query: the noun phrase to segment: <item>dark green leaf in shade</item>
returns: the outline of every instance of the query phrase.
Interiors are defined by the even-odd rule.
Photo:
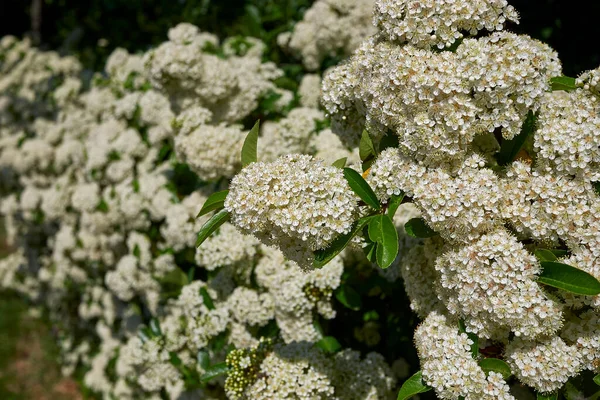
[[[600,182],[592,182],[592,184],[596,193],[596,194],[600,195]]]
[[[408,235],[413,237],[420,238],[428,238],[433,237],[439,235],[427,225],[423,218],[414,218],[410,220],[405,224],[405,230]]]
[[[566,264],[546,261],[541,263],[542,271],[539,276],[538,281],[540,283],[580,295],[596,295],[600,294],[600,283],[595,277],[584,271]]]
[[[392,220],[387,214],[382,215],[377,215],[369,222],[368,229],[369,237],[372,241],[377,243],[376,252],[376,258],[378,265],[382,268],[387,268],[392,264],[396,257],[399,249],[397,232]]]
[[[537,400],[558,400],[558,392],[554,393],[545,395],[540,393],[537,393],[537,397],[536,395]]]
[[[197,218],[215,210],[220,210],[224,208],[224,203],[227,196],[230,190],[223,190],[225,191],[220,191],[212,194],[205,202],[197,216]]]
[[[370,262],[375,263],[376,261],[376,253],[377,243],[373,242],[369,242],[363,249],[363,253],[364,252],[366,257]]]
[[[221,375],[226,374],[229,370],[229,368],[225,362],[223,362],[211,366],[206,369],[204,374],[200,377],[201,382],[205,383]]]
[[[162,334],[159,322],[156,318],[152,318],[154,319],[151,319],[149,324],[151,331],[152,332],[154,336],[161,336]]]
[[[203,226],[200,230],[196,243],[196,247],[198,247],[216,230],[223,224],[228,221],[230,217],[230,213],[223,209],[218,212],[209,219]]]
[[[553,91],[563,90],[564,91],[572,91],[577,89],[576,83],[576,79],[571,77],[563,76],[551,78],[551,86]]]
[[[200,350],[197,355],[197,360],[200,367],[204,370],[205,370],[209,367],[210,363],[210,359],[209,354],[206,350]]]
[[[422,377],[422,372],[418,371],[414,375],[404,382],[397,396],[397,400],[405,400],[410,398],[415,395],[420,393],[424,393],[433,389],[428,386],[423,382]]]
[[[332,166],[342,169],[345,167],[347,161],[347,157],[346,157],[336,160],[333,164],[332,162]]]
[[[365,217],[355,222],[353,226],[349,232],[336,238],[327,248],[315,251],[314,253],[315,257],[313,261],[313,266],[316,268],[321,268],[329,262],[336,256],[346,247],[353,237],[357,235],[367,224],[372,217],[373,216]]]
[[[387,212],[388,216],[393,219],[397,210],[401,204],[404,199],[405,195],[406,194],[402,193],[399,195],[392,195],[388,203],[388,207]]]
[[[344,168],[343,172],[344,176],[348,183],[350,187],[361,199],[363,201],[372,208],[378,211],[381,207],[380,203],[372,189],[362,176],[356,171],[350,168]]]
[[[337,352],[341,349],[341,345],[340,344],[336,338],[332,336],[326,336],[319,340],[316,344],[316,346],[326,352],[326,353],[333,354]]]
[[[555,261],[558,259],[557,258],[552,251],[545,249],[536,249],[534,252],[535,256],[537,257],[539,261]]]
[[[504,166],[513,162],[528,138],[535,130],[537,121],[537,115],[530,110],[523,125],[520,133],[511,140],[502,140],[501,147],[499,152],[496,157],[499,165]]]
[[[367,159],[376,157],[377,154],[370,136],[367,130],[363,130],[360,141],[359,146],[359,154],[361,161],[366,161]]]
[[[185,286],[188,282],[188,277],[180,268],[176,267],[176,268],[170,271],[158,280],[163,283],[170,284],[178,286]]]
[[[241,157],[241,162],[243,167],[257,161],[257,148],[258,138],[260,127],[260,121],[258,120],[248,134],[245,140],[242,148]]]
[[[335,296],[338,301],[346,307],[350,309],[355,311],[360,309],[362,305],[361,297],[355,289],[350,286],[346,284],[342,284],[335,292]]]
[[[505,361],[495,358],[485,358],[480,361],[479,365],[487,375],[490,372],[495,372],[501,374],[506,381],[512,374],[510,367]]]
[[[214,310],[215,308],[214,304],[208,292],[205,287],[201,287],[200,290],[200,295],[202,296],[204,305],[210,310]]]

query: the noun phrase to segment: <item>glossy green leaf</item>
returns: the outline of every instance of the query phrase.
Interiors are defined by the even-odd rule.
[[[424,393],[433,389],[428,386],[423,382],[422,377],[422,372],[418,371],[414,375],[404,382],[397,396],[397,400],[405,400],[410,398],[415,395],[420,393]]]
[[[383,215],[377,215],[369,222],[368,229],[369,238],[374,242],[377,242],[376,253],[376,259],[379,266],[384,269],[389,267],[396,258],[399,250],[398,241],[398,235],[392,220],[387,214]]]
[[[223,209],[218,212],[209,219],[203,226],[200,230],[196,243],[196,247],[198,247],[216,230],[223,224],[228,221],[230,217],[230,213]]]
[[[600,283],[595,277],[584,271],[562,263],[545,261],[540,263],[543,269],[538,278],[538,282],[550,286],[581,295],[596,295],[600,294]]]
[[[230,190],[225,190],[218,192],[214,193],[206,200],[197,216],[197,218],[215,210],[220,210],[224,208],[224,203],[227,196]]]
[[[376,253],[377,243],[371,241],[368,245],[363,248],[363,252],[364,252],[366,257],[371,263],[375,263],[376,261]]]
[[[376,210],[380,210],[381,206],[375,194],[369,185],[361,175],[356,171],[350,168],[344,168],[343,172],[344,176],[348,183],[350,187],[361,199],[363,201],[372,208]]]
[[[365,217],[355,222],[350,232],[340,236],[333,241],[327,248],[315,251],[314,253],[315,257],[313,261],[313,266],[316,268],[321,268],[328,263],[346,247],[355,235],[356,235],[364,228],[372,217]]]
[[[435,231],[430,228],[422,218],[414,218],[410,220],[405,224],[405,230],[408,235],[413,237],[420,238],[428,238],[433,237],[439,235]]]
[[[336,338],[332,336],[326,336],[319,340],[316,344],[316,346],[321,349],[325,351],[326,353],[333,354],[337,352],[342,348],[340,344]]]
[[[242,148],[241,157],[241,162],[243,167],[257,161],[257,148],[258,138],[260,127],[260,121],[258,120],[248,134],[245,140]]]
[[[495,358],[485,358],[480,361],[479,365],[487,375],[490,372],[495,372],[501,374],[506,381],[512,374],[510,367],[505,361]]]
[[[200,350],[197,355],[197,361],[200,367],[205,370],[209,367],[210,363],[210,357],[208,352],[204,350]]]
[[[362,305],[362,301],[360,296],[357,291],[347,284],[342,284],[335,292],[335,296],[338,301],[346,307],[355,311],[360,309]]]
[[[554,393],[546,395],[539,393],[537,393],[537,397],[536,395],[537,400],[558,400],[558,392]]]
[[[553,91],[563,90],[564,91],[572,91],[577,89],[576,83],[576,79],[571,77],[563,76],[551,78],[551,86]]]
[[[504,166],[513,162],[521,150],[527,139],[535,131],[537,120],[537,115],[530,111],[527,116],[526,120],[524,122],[520,133],[511,140],[502,140],[500,152],[495,156],[500,166]]]
[[[205,383],[221,375],[226,374],[229,370],[229,368],[225,362],[223,362],[211,366],[207,368],[205,373],[200,377],[201,382]]]
[[[347,158],[348,157],[344,157],[337,160],[333,163],[332,162],[332,166],[342,169],[346,166]]]
[[[596,375],[593,379],[593,380],[596,384],[600,386],[600,374]]]
[[[201,287],[200,290],[200,295],[202,296],[204,305],[210,310],[215,310],[215,306],[208,292],[207,291],[206,287]]]
[[[387,213],[389,216],[393,220],[397,210],[402,203],[406,194],[402,193],[399,195],[392,195],[388,203],[388,206]]]
[[[377,154],[374,145],[370,136],[366,129],[362,131],[361,139],[359,145],[359,155],[362,162],[370,158],[374,158]]]

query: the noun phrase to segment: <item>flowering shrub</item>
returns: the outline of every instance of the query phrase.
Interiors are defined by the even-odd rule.
[[[519,21],[516,11],[503,0],[437,1],[389,0],[358,2],[318,0],[292,31],[280,35],[281,46],[299,56],[307,71],[318,71],[329,56],[353,55],[324,74],[306,74],[291,85],[284,69],[265,59],[266,45],[254,38],[233,37],[224,41],[187,23],[171,28],[166,42],[140,55],[117,49],[107,60],[105,72],[86,79],[77,60],[34,49],[26,42],[7,36],[0,41],[0,134],[1,208],[9,240],[17,251],[0,261],[0,289],[16,291],[47,312],[56,326],[64,374],[77,374],[96,397],[107,399],[406,399],[417,394],[445,399],[504,399],[593,397],[593,374],[599,372],[600,236],[598,188],[599,70],[586,72],[577,79],[563,77],[557,54],[546,44],[504,30],[505,23]]]

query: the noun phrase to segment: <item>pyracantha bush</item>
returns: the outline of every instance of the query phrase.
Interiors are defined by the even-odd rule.
[[[563,77],[557,53],[542,42],[504,30],[507,24],[518,22],[517,12],[503,0],[436,1],[396,0],[352,1],[317,0],[293,29],[278,36],[282,50],[300,58],[308,73],[300,75],[265,59],[270,49],[256,38],[235,37],[222,40],[187,23],[171,28],[166,42],[139,55],[117,48],[108,59],[104,72],[87,79],[76,59],[41,51],[11,36],[0,39],[0,211],[14,252],[0,261],[0,289],[18,292],[46,312],[56,329],[64,374],[78,374],[94,396],[105,399],[334,399],[347,400],[406,399],[416,394],[444,399],[521,399],[562,394],[568,399],[592,397],[591,374],[599,372],[600,242],[599,157],[600,107],[600,70],[585,72],[578,79]],[[314,72],[349,55],[322,76]]]

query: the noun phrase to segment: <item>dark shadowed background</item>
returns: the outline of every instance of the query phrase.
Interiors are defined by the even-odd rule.
[[[313,1],[309,0],[0,0],[0,36],[11,34],[19,37],[28,34],[38,40],[41,47],[77,55],[88,68],[101,71],[106,58],[115,47],[124,47],[130,51],[143,50],[165,41],[167,29],[181,22],[190,22],[204,30],[221,36],[244,35],[259,37],[269,44],[273,44],[278,33],[288,29],[302,14]],[[512,30],[530,35],[548,43],[558,51],[563,62],[565,75],[575,76],[583,71],[600,66],[600,48],[596,41],[600,36],[600,1],[578,0],[508,0],[521,14],[521,24],[511,26]],[[275,51],[270,57],[278,62],[281,55]]]

